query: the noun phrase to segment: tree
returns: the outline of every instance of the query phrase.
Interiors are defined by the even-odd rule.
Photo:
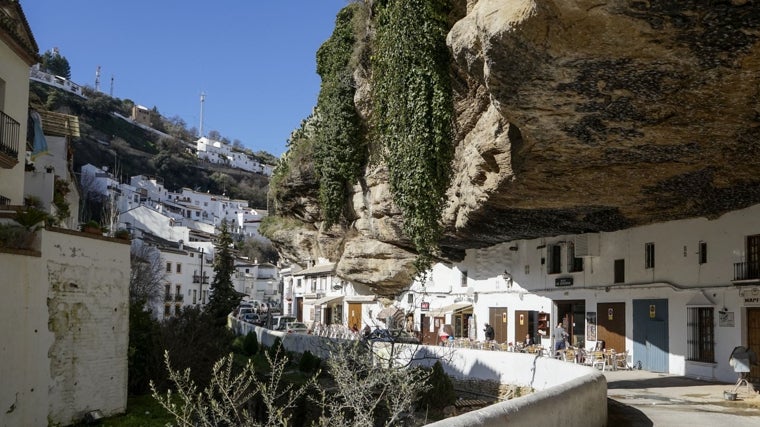
[[[234,261],[232,253],[232,238],[227,226],[227,220],[222,220],[220,227],[219,233],[215,242],[215,252],[213,268],[215,275],[210,287],[211,293],[209,303],[206,308],[207,311],[217,325],[225,325],[227,315],[238,305],[240,298],[233,286],[231,279],[234,267]]]
[[[161,300],[165,273],[163,262],[159,250],[139,239],[134,239],[131,244],[130,257],[131,268],[130,273],[130,303],[139,306],[153,307],[153,305]]]
[[[69,63],[67,59],[58,53],[57,49],[53,49],[50,51],[45,52],[42,56],[41,69],[45,72],[69,79],[71,78],[71,72]]]

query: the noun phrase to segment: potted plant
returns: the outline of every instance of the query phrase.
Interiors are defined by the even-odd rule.
[[[131,236],[128,230],[121,228],[123,229],[119,229],[114,233],[114,237],[118,238],[119,239],[128,240],[132,237]]]
[[[92,234],[98,234],[98,235],[102,234],[101,226],[100,225],[97,221],[93,220],[89,220],[89,221],[82,225],[81,231]]]

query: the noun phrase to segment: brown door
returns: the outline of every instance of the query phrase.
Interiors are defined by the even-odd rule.
[[[760,308],[747,308],[747,320],[748,326],[747,331],[748,335],[747,340],[747,345],[755,354],[760,355]],[[760,366],[756,365],[751,365],[749,379],[750,382],[756,382],[760,381]]]
[[[489,307],[489,322],[494,329],[494,340],[500,343],[507,342],[507,314],[508,310],[507,307]]]
[[[358,303],[348,303],[348,327],[351,328],[355,327],[360,330],[363,328],[362,321],[362,304]]]
[[[625,330],[625,303],[599,303],[597,306],[597,321],[598,325],[597,330],[597,340],[604,340],[606,349],[613,349],[618,352],[622,352],[626,351]]]
[[[515,320],[514,325],[515,333],[515,337],[514,339],[516,343],[521,343],[524,341],[527,334],[531,334],[530,321],[530,311],[521,310],[515,312]]]
[[[297,319],[299,322],[303,322],[304,318],[303,317],[303,298],[301,297],[297,297]]]

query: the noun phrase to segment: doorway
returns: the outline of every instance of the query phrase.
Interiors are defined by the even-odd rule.
[[[348,318],[348,327],[351,328],[356,327],[357,330],[361,330],[363,328],[362,321],[362,303],[348,303],[348,311],[349,309]]]
[[[439,343],[438,333],[441,326],[444,322],[445,318],[443,317],[431,317],[421,313],[422,337],[422,343],[425,345],[438,345]],[[434,324],[431,331],[431,321]]]
[[[760,355],[760,308],[756,307],[747,308],[747,344],[748,348],[754,351],[756,355]],[[760,366],[756,365],[751,365],[750,369],[749,380],[751,382],[760,382]]]
[[[597,340],[604,341],[606,349],[614,349],[616,352],[621,353],[626,351],[625,329],[625,303],[599,303],[597,306]]]
[[[507,315],[508,311],[507,307],[489,307],[489,322],[494,330],[494,341],[502,343],[507,341]]]
[[[669,320],[667,299],[652,299],[650,300],[633,300],[633,360],[636,365],[640,365],[642,369],[654,372],[669,372],[669,352],[668,329]]]
[[[585,305],[585,300],[570,300],[568,301],[556,301],[558,323],[562,322],[564,329],[569,335],[568,340],[573,347],[585,347],[585,330],[586,326]],[[552,325],[552,333],[556,325]]]

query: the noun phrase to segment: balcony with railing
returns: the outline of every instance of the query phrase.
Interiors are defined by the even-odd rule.
[[[182,302],[184,301],[184,297],[183,294],[179,293],[177,293],[176,295],[175,293],[174,300],[176,302]]]
[[[15,120],[0,110],[0,167],[9,169],[14,167],[18,163],[18,159],[20,135],[20,124]]]
[[[193,283],[197,284],[200,283],[201,283],[201,276],[199,275],[193,275]],[[209,282],[209,276],[205,274],[203,276],[203,284],[208,284]]]
[[[760,263],[742,262],[734,263],[734,276],[733,280],[734,284],[759,283],[760,281]]]

